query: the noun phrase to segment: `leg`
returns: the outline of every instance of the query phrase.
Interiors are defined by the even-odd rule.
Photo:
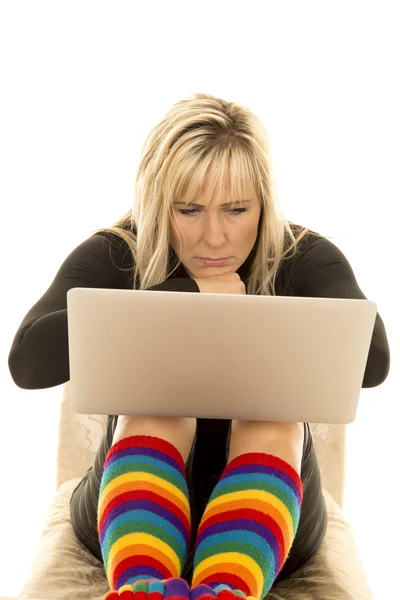
[[[320,469],[309,425],[305,422],[305,437],[301,470],[301,477],[303,488],[303,493],[300,518],[294,541],[283,567],[275,581],[276,583],[286,578],[296,571],[315,554],[324,539],[327,527],[327,510],[322,488]]]
[[[193,441],[196,429],[196,419],[192,418],[172,418],[150,417],[139,417],[119,415],[116,428],[113,435],[113,444],[122,439],[130,436],[139,435],[146,435],[158,437],[163,439],[174,445],[185,461],[187,460]]]
[[[118,586],[111,585],[112,589],[129,595],[127,582],[144,579],[142,571],[152,569],[147,581],[153,578],[154,571],[159,565],[164,571],[167,595],[179,592],[184,596],[189,584],[177,577],[184,561],[190,535],[190,516],[192,505],[191,473],[196,427],[196,419],[152,419],[110,416],[108,421],[106,434],[101,442],[94,464],[74,491],[71,500],[71,519],[76,534],[80,542],[104,563],[108,579],[116,580]],[[164,582],[154,580],[155,586],[149,583],[149,591],[162,591],[160,587]],[[166,564],[177,571],[170,577]],[[163,551],[168,555],[165,561],[158,560]],[[109,598],[120,597],[116,591],[108,594]],[[189,489],[185,479],[187,469]],[[190,543],[194,544],[193,535]]]
[[[268,453],[279,457],[287,462],[300,474],[304,439],[304,423],[299,423],[283,422],[243,421],[233,420],[232,424],[229,457],[229,462],[241,454],[253,452],[259,452]]]
[[[70,513],[72,526],[76,537],[80,544],[101,562],[103,561],[97,528],[97,516],[99,496],[99,490],[105,461],[107,454],[114,443],[122,438],[121,434],[123,417],[109,414],[105,433],[101,441],[95,457],[93,465],[86,473],[72,493],[70,501]],[[194,453],[194,449],[185,460],[185,469],[189,485],[189,492],[192,517],[194,513],[192,482],[192,464]],[[185,447],[180,447],[182,455],[186,457],[186,451]],[[118,428],[120,433],[115,434]]]
[[[113,437],[113,444],[106,457],[99,493],[98,518],[98,532],[105,568],[112,592],[107,598],[119,597],[118,591],[130,591],[134,582],[157,580],[160,585],[163,581],[179,578],[186,560],[190,542],[190,508],[188,487],[185,476],[184,461],[188,456],[193,443],[196,427],[196,419],[181,419],[120,416]],[[158,586],[154,591],[162,591]],[[188,585],[180,580],[179,584]]]
[[[196,548],[193,583],[195,589],[198,585],[199,595],[196,590],[193,600],[204,591],[202,583],[218,592],[225,587],[259,600],[266,595],[287,557],[295,536],[299,520],[303,489],[300,477],[305,427],[303,423],[259,422],[233,421],[228,464],[212,494],[199,527]]]

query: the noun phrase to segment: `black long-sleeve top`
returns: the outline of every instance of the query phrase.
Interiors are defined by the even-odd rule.
[[[9,356],[9,369],[15,384],[24,389],[41,389],[59,385],[69,380],[68,326],[67,321],[67,291],[74,287],[132,289],[133,265],[131,253],[125,241],[115,234],[99,232],[92,235],[73,250],[62,264],[49,288],[24,317],[14,338]],[[291,259],[282,261],[276,279],[276,295],[340,298],[366,299],[357,282],[351,266],[341,250],[325,237],[320,238],[307,234],[300,243],[298,254]],[[390,366],[390,352],[384,323],[377,312],[362,387],[368,388],[380,385],[387,377]],[[174,275],[160,284],[147,289],[163,291],[200,292],[198,285],[187,273],[182,264]],[[245,283],[254,249],[237,272]]]

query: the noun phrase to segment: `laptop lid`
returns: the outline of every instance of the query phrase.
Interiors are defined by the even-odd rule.
[[[83,288],[72,288],[67,293],[68,328],[70,368],[70,393],[73,410],[79,413],[136,415],[336,423],[351,423],[355,418],[378,306],[370,300],[271,296]]]

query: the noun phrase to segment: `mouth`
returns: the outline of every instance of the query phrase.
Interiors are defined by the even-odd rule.
[[[205,266],[219,266],[223,265],[227,263],[231,257],[222,258],[218,259],[212,259],[199,257],[199,260],[201,260]]]

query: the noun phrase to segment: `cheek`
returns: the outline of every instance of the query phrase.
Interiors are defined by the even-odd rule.
[[[184,233],[184,230],[181,223],[179,219],[175,217],[175,218],[171,219],[170,222],[169,229],[171,238],[178,240],[178,232],[181,237],[182,237]]]
[[[180,240],[183,247],[186,248],[190,247],[192,235],[189,227],[180,217],[176,217],[170,221],[170,239],[172,244],[176,246],[176,251],[179,251]]]
[[[252,218],[251,222],[246,223],[242,230],[242,237],[250,241],[251,240],[257,235],[257,230],[258,232],[257,226],[257,222],[255,222]]]

